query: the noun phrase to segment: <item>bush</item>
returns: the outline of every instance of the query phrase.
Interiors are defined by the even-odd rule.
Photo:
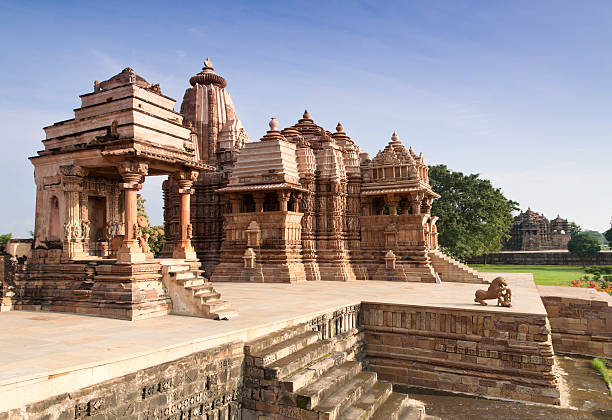
[[[586,266],[586,261],[590,258],[595,256],[600,250],[600,246],[598,242],[591,236],[587,233],[581,232],[573,235],[568,243],[568,250],[579,258],[584,266]]]
[[[588,274],[601,274],[599,275],[608,274],[612,274],[612,266],[589,266],[584,269],[584,271]]]
[[[12,237],[12,233],[8,233],[6,234],[0,234],[0,244],[4,244],[8,242]]]
[[[612,282],[604,280],[589,279],[587,275],[585,277],[573,280],[570,281],[569,286],[571,287],[575,287],[590,288],[607,293],[612,296]]]

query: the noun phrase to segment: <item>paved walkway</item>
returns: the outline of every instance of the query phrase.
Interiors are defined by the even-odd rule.
[[[487,285],[451,283],[434,284],[358,281],[345,283],[333,282],[316,282],[290,284],[216,283],[214,288],[240,312],[239,318],[227,321],[219,321],[174,315],[131,322],[82,315],[46,312],[15,311],[0,313],[0,412],[13,407],[84,387],[132,372],[172,360],[234,340],[248,341],[285,326],[306,321],[322,313],[364,301],[439,307],[545,315],[546,313],[530,274],[514,274],[505,275],[513,291],[513,308],[484,307],[474,304],[474,291]],[[492,273],[491,278],[501,274]]]

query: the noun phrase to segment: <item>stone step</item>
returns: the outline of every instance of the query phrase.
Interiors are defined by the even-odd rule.
[[[322,341],[318,341],[295,352],[267,366],[264,371],[264,375],[265,379],[283,379],[296,373],[308,365],[315,361],[331,354],[334,346],[327,340]]]
[[[252,359],[253,365],[260,367],[264,367],[269,365],[318,341],[319,339],[319,334],[315,331],[307,331],[265,349],[257,354],[252,355]]]
[[[372,372],[360,372],[346,384],[328,397],[321,401],[318,405],[313,409],[319,413],[319,420],[334,420],[349,406],[356,401],[376,383],[377,379],[376,373]]]
[[[174,278],[178,281],[182,281],[197,278],[196,274],[195,274],[191,271],[181,271],[183,272],[178,272],[173,274]]]
[[[340,351],[336,351],[327,356],[315,361],[303,369],[292,375],[285,378],[281,381],[281,387],[287,391],[292,393],[312,383],[331,369],[340,365],[346,361],[348,356],[347,353]]]
[[[270,334],[246,344],[245,345],[245,354],[250,355],[257,355],[267,348],[287,340],[308,330],[310,330],[307,324],[300,324],[296,326],[286,328],[274,333]]]
[[[169,273],[179,273],[187,271],[190,271],[190,266],[188,265],[168,265],[170,266],[165,266],[166,271]]]
[[[191,288],[199,286],[205,284],[206,282],[205,280],[201,278],[191,277],[192,278],[178,279],[177,278],[176,282],[186,288]]]
[[[372,420],[403,420],[400,416],[405,407],[410,399],[408,395],[404,394],[396,393],[392,393],[382,405],[374,412],[372,416]]]
[[[222,320],[227,320],[232,319],[238,317],[238,312],[235,310],[228,308],[226,309],[222,309],[214,312],[215,316],[215,319]]]
[[[391,383],[385,382],[376,382],[367,392],[363,393],[361,397],[340,414],[339,419],[346,420],[369,420],[378,409],[388,398],[392,393],[392,387]]]
[[[216,301],[219,301],[221,296],[220,293],[216,292],[212,291],[214,292],[204,293],[204,292],[194,295],[199,298],[200,298],[200,301],[204,304],[208,304],[212,303]]]
[[[207,283],[202,280],[202,283],[197,285],[189,286],[184,286],[185,288],[190,290],[193,292],[194,296],[198,296],[209,293],[214,292],[214,289],[211,283]]]
[[[227,301],[221,300],[217,300],[206,302],[202,302],[201,300],[199,301],[201,305],[207,308],[210,313],[217,313],[222,310],[229,309],[229,305]]]
[[[347,383],[362,371],[362,366],[360,362],[354,361],[348,361],[339,366],[333,368],[316,380],[308,385],[296,391],[296,403],[297,407],[305,409],[312,409],[316,406],[323,400],[331,395]]]

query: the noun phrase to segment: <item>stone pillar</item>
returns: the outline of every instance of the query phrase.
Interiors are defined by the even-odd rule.
[[[80,204],[80,194],[82,190],[82,184],[83,178],[87,172],[82,168],[71,165],[60,166],[61,181],[64,194],[64,232],[62,244],[62,257],[69,259],[79,258],[84,256],[82,227],[81,223]]]
[[[289,211],[288,210],[288,203],[290,196],[290,192],[286,191],[280,191],[277,193],[280,205],[280,211],[285,212]]]
[[[121,162],[118,168],[123,180],[122,188],[124,189],[124,219],[125,223],[124,236],[120,247],[117,253],[117,263],[122,264],[128,264],[142,262],[146,259],[138,240],[140,236],[140,229],[137,222],[137,192],[141,189],[144,178],[148,173],[148,164],[143,162],[131,161]]]
[[[410,202],[412,209],[412,214],[421,214],[421,206],[423,197],[423,193],[417,193],[411,197],[411,201]]]
[[[265,196],[265,194],[261,192],[257,192],[259,193],[254,193],[253,196],[255,204],[255,213],[259,213],[263,212],[263,208]]]
[[[389,208],[389,214],[392,215],[397,215],[397,207],[399,203],[399,199],[394,195],[389,195],[385,197],[385,203]]]
[[[178,191],[180,198],[180,211],[179,236],[173,251],[173,258],[177,258],[189,260],[196,260],[197,256],[191,243],[192,231],[192,226],[190,222],[190,197],[193,192],[192,187],[198,176],[198,172],[194,171],[181,171],[174,174],[175,179],[178,187]]]
[[[235,214],[240,213],[240,207],[241,201],[239,195],[235,194],[231,194],[229,198],[229,199],[231,206],[231,213]]]

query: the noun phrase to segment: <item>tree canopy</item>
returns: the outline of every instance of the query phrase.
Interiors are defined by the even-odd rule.
[[[611,228],[605,232],[604,231],[604,236],[605,238],[612,247],[612,220],[611,222]]]
[[[589,235],[595,239],[600,245],[605,245],[607,241],[603,234],[597,231],[593,230],[585,230],[584,233]]]
[[[164,238],[164,227],[161,225],[150,226],[149,219],[147,214],[145,205],[146,199],[138,194],[137,201],[137,213],[139,217],[143,217],[147,220],[146,227],[141,227],[142,234],[149,234],[148,243],[149,247],[154,256],[157,257],[160,255],[163,246]]]
[[[439,235],[439,244],[444,251],[463,260],[472,257],[501,250],[503,240],[508,239],[513,217],[511,212],[518,209],[518,203],[506,198],[499,188],[495,188],[489,180],[479,178],[479,174],[464,175],[463,173],[451,171],[444,165],[430,166],[429,174],[431,187],[443,197],[434,201],[432,208],[432,215],[440,217],[437,223]]]
[[[12,233],[7,233],[5,234],[0,234],[0,244],[3,244],[9,241],[12,237]]]
[[[575,235],[573,235],[568,243],[568,250],[573,254],[579,257],[584,266],[589,258],[595,256],[600,250],[600,245],[596,239],[592,236],[586,232],[582,232]]]

